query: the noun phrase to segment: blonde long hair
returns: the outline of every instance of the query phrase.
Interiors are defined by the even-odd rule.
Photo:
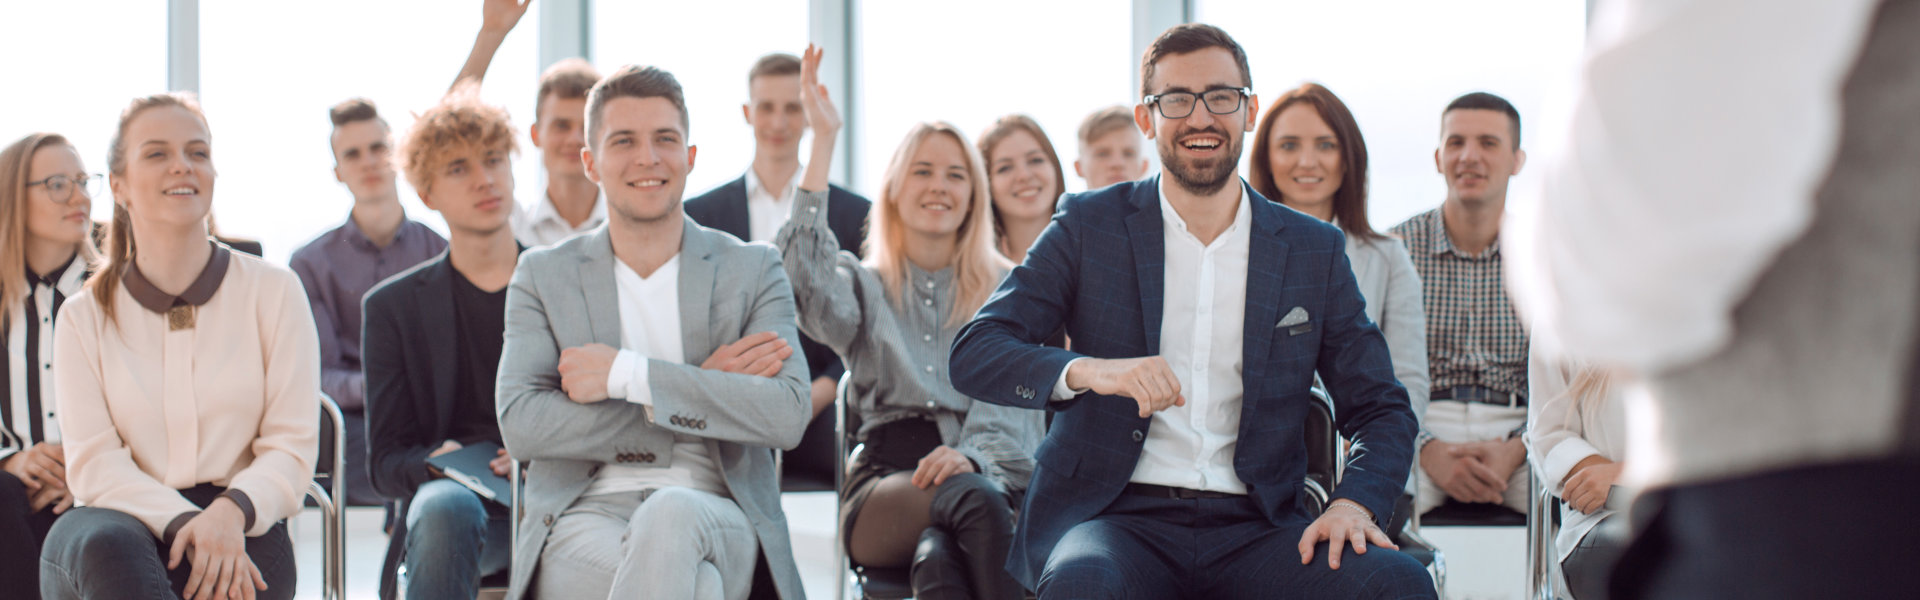
[[[36,133],[24,137],[0,151],[0,307],[12,307],[26,295],[26,242],[28,237],[27,216],[28,188],[32,158],[43,148],[73,148],[64,136],[51,133]],[[96,253],[89,234],[79,245],[77,258],[89,262],[95,260]],[[11,311],[0,308],[0,330],[10,326]],[[74,184],[84,186],[84,181]]]
[[[1010,264],[995,248],[990,213],[991,197],[984,161],[959,129],[942,120],[916,124],[893,155],[885,174],[882,191],[868,218],[869,233],[863,247],[864,263],[877,272],[887,289],[889,299],[897,305],[903,302],[903,291],[908,282],[905,226],[898,209],[906,177],[914,156],[927,140],[936,135],[949,135],[962,149],[972,182],[971,196],[966,215],[957,233],[956,247],[951,265],[954,270],[955,299],[948,317],[948,325],[959,325],[970,319],[991,293]]]
[[[130,212],[116,201],[107,236],[107,249],[104,259],[86,285],[108,321],[117,323],[114,297],[124,272],[133,264],[137,250],[132,228]],[[187,92],[168,92],[134,99],[121,114],[116,132],[110,142],[108,162],[110,176],[117,178],[125,177],[127,165],[125,136],[133,119],[147,110],[162,107],[179,107],[193,114],[211,134],[206,118],[194,96]]]
[[[1618,384],[1618,377],[1613,371],[1586,364],[1567,365],[1573,373],[1566,393],[1572,397],[1574,410],[1569,413],[1569,420],[1577,419],[1581,423],[1593,423],[1598,421],[1600,412],[1608,402],[1613,401],[1610,397],[1613,390]]]

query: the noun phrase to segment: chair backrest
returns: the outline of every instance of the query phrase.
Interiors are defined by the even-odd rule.
[[[345,431],[344,416],[337,404],[328,394],[320,393],[321,408],[318,451],[315,463],[315,479],[326,479],[330,485],[330,490],[336,502],[343,502],[341,495],[345,469],[344,464]]]
[[[1337,486],[1341,461],[1338,435],[1334,423],[1331,400],[1324,390],[1315,385],[1312,389],[1312,400],[1303,429],[1307,454],[1307,480],[1310,486],[1315,484],[1319,486],[1316,511],[1324,510],[1327,497]]]

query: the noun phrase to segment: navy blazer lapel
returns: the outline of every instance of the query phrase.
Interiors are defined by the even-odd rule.
[[[1125,218],[1139,289],[1147,356],[1159,355],[1164,301],[1164,274],[1165,254],[1164,223],[1159,204],[1159,176],[1135,183],[1130,201],[1136,208],[1135,212]]]
[[[458,331],[453,296],[456,277],[462,277],[452,268],[448,252],[443,252],[428,272],[426,277],[421,278],[414,305],[418,309],[421,328],[417,331],[425,332],[426,355],[422,357],[429,366],[434,406],[437,415],[445,416],[453,414],[457,372],[461,365],[458,348],[459,336],[446,334]]]
[[[1279,313],[1289,246],[1280,233],[1284,225],[1280,207],[1261,196],[1249,187],[1245,187],[1244,198],[1250,202],[1252,227],[1250,234],[1243,337],[1244,376],[1250,381],[1264,373]]]
[[[716,266],[711,259],[711,242],[708,236],[713,235],[691,221],[684,225],[682,244],[679,259],[678,290],[683,356],[687,363],[697,365],[704,361],[716,347],[714,343],[710,313],[715,294]]]

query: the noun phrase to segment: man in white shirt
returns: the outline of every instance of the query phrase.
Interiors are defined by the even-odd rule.
[[[1632,508],[1636,534],[1612,576],[1612,598],[1898,598],[1920,588],[1920,520],[1912,515],[1920,479],[1920,326],[1914,309],[1920,298],[1920,89],[1920,1],[1862,0],[1770,3],[1765,11],[1739,2],[1620,0],[1598,4],[1568,146],[1547,170],[1537,221],[1517,224],[1516,289],[1534,321],[1576,358],[1634,373],[1644,384],[1627,390],[1627,483],[1650,490]]]
[[[547,183],[544,193],[530,210],[517,201],[512,206],[511,220],[515,237],[521,244],[531,247],[551,245],[600,226],[607,221],[607,207],[598,187],[586,177],[579,158],[584,144],[584,112],[587,92],[601,77],[584,59],[572,58],[555,62],[542,73],[537,94],[535,120],[529,132],[534,146],[539,148]],[[483,22],[470,54],[453,85],[480,85],[498,48],[532,3],[524,0],[483,0]]]
[[[801,141],[809,126],[801,98],[801,63],[798,57],[780,52],[761,57],[747,74],[749,98],[740,110],[754,132],[755,152],[752,163],[743,176],[686,201],[685,213],[703,226],[723,231],[747,241],[770,242],[789,217],[803,169],[799,154]],[[834,429],[831,419],[817,419],[809,427],[800,445],[783,457],[783,483],[790,486],[810,481],[821,489],[832,484],[836,466]],[[870,201],[839,186],[830,184],[828,194],[829,226],[843,251],[860,254]],[[813,414],[820,415],[833,403],[837,383],[844,370],[838,355],[802,334],[801,348],[810,367]]]
[[[1245,53],[1224,30],[1190,23],[1164,32],[1146,51],[1135,123],[1157,145],[1161,175],[1064,198],[1055,221],[956,340],[949,365],[956,389],[985,402],[1056,411],[1023,506],[1008,565],[1015,578],[1044,598],[1419,598],[1435,596],[1434,584],[1415,560],[1397,551],[1382,530],[1406,481],[1416,427],[1405,390],[1394,378],[1384,338],[1367,318],[1338,229],[1260,197],[1234,175],[1244,135],[1253,130],[1257,109]],[[1316,371],[1331,389],[1339,431],[1357,442],[1354,456],[1325,510],[1303,503],[1308,459],[1303,439]],[[1071,351],[1041,344],[1064,325],[1073,342]]]
[[[512,454],[530,460],[521,533],[509,598],[744,598],[756,586],[786,599],[803,597],[782,511],[771,449],[795,446],[809,417],[804,360],[790,360],[797,338],[795,304],[776,250],[745,242],[686,220],[679,203],[697,149],[687,143],[688,119],[682,89],[670,73],[628,65],[596,84],[588,99],[586,174],[603,188],[610,208],[609,227],[525,255],[509,288],[506,347],[501,364],[498,407],[502,433]]]

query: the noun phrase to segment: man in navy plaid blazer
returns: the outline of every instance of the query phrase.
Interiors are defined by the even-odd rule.
[[[1160,176],[1063,198],[1053,223],[955,341],[950,368],[956,389],[986,402],[1055,411],[1009,552],[1009,571],[1042,598],[1433,598],[1433,583],[1415,560],[1397,551],[1383,531],[1408,476],[1416,427],[1405,390],[1395,379],[1383,337],[1367,317],[1338,229],[1264,199],[1234,175],[1242,136],[1253,129],[1256,108],[1244,52],[1223,30],[1190,23],[1166,31],[1145,53],[1136,121],[1156,145],[1163,165]],[[1307,467],[1304,433],[1316,371],[1335,400],[1336,426],[1353,443],[1353,457],[1326,511],[1316,515],[1299,502]],[[1064,325],[1071,351],[1040,344]]]

